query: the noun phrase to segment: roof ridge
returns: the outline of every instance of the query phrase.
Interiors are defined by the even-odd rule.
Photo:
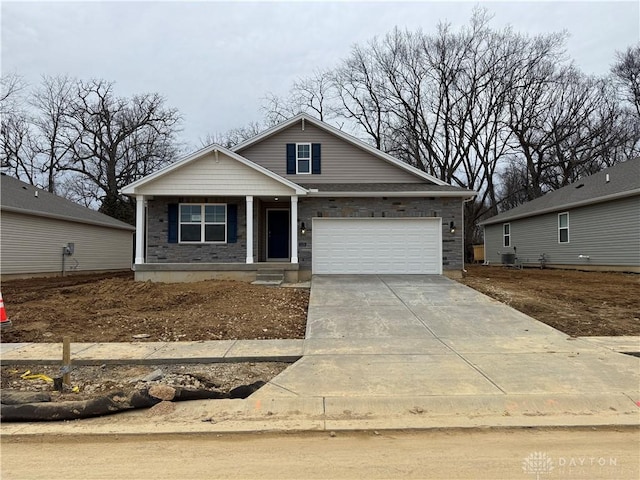
[[[479,223],[481,225],[492,224],[527,217],[539,215],[568,208],[574,208],[633,195],[640,194],[640,156],[611,166],[593,174],[582,177],[570,184],[552,191],[504,212],[502,212]]]
[[[0,209],[6,211],[60,219],[76,222],[104,226],[115,228],[135,230],[133,226],[98,211],[83,206],[70,200],[11,176],[3,172],[0,177],[2,186],[0,193]]]

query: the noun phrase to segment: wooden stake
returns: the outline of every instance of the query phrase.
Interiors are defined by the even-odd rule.
[[[70,341],[70,337],[66,336],[63,339],[63,368],[65,373],[63,373],[63,385],[70,385],[70,370],[71,360]]]

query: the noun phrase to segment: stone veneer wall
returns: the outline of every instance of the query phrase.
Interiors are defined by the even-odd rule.
[[[244,197],[189,197],[187,202],[180,202],[178,197],[158,197],[148,201],[147,214],[147,232],[146,263],[246,263],[246,205]],[[173,203],[222,203],[238,205],[237,234],[237,242],[225,244],[190,244],[168,243],[168,225],[167,221],[168,211],[168,205]]]
[[[460,198],[336,198],[310,198],[300,197],[298,210],[298,223],[304,222],[307,229],[305,236],[299,234],[299,261],[301,269],[311,269],[312,233],[312,218],[319,217],[436,217],[442,217],[442,238],[443,270],[461,270],[463,265],[462,212],[462,203]],[[449,224],[452,220],[457,228],[455,235],[449,232]]]
[[[304,222],[307,230],[305,235],[298,234],[298,255],[301,269],[311,270],[312,232],[312,217],[442,217],[442,234],[443,270],[459,270],[463,268],[462,249],[462,204],[460,198],[311,198],[299,197],[298,210],[298,225]],[[189,203],[234,203],[238,205],[238,223],[237,242],[232,244],[168,244],[167,239],[167,204],[180,203],[180,199],[176,197],[158,197],[148,202],[147,217],[147,263],[246,263],[246,206],[244,197],[223,197],[189,198]],[[258,232],[257,217],[260,203],[254,199],[254,260],[258,262]],[[449,224],[452,220],[458,229],[454,235],[449,233]]]

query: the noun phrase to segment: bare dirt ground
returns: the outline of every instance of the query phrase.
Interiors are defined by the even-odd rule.
[[[517,269],[488,266],[467,266],[468,273],[459,281],[571,336],[607,336],[640,335],[640,275],[620,273],[586,272],[570,270],[534,269]]]
[[[61,342],[64,336],[69,336],[72,342],[190,341],[207,340],[304,338],[309,291],[305,289],[273,288],[232,281],[208,281],[191,283],[167,284],[134,281],[131,273],[26,279],[3,282],[2,293],[8,315],[13,324],[12,328],[1,333],[1,342]],[[52,401],[82,400],[142,386],[140,379],[159,369],[163,374],[161,378],[150,383],[227,392],[236,387],[260,381],[267,382],[287,366],[282,363],[235,363],[237,364],[185,365],[76,366],[71,373],[71,387],[77,387],[77,392],[61,394],[53,390],[53,384],[47,380],[20,378],[27,370],[53,378],[61,376],[60,367],[39,365],[24,366],[2,365],[1,370],[2,389],[51,393]]]
[[[144,341],[191,341],[204,340],[304,338],[309,291],[305,289],[273,288],[232,281],[207,281],[190,283],[166,284],[147,282],[134,282],[132,273],[121,274],[83,275],[64,277],[26,279],[3,282],[2,293],[8,316],[14,327],[0,335],[2,342],[61,342],[64,336],[70,336],[72,342],[127,342],[135,340],[134,336],[145,335]]]

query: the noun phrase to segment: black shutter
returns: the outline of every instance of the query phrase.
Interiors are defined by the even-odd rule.
[[[296,144],[286,144],[286,165],[287,171],[286,169],[288,175],[292,175],[296,174]]]
[[[237,204],[227,204],[227,243],[237,243]]]
[[[168,204],[168,243],[178,243],[178,216],[179,204]]]
[[[321,174],[321,154],[320,156],[321,148],[321,144],[315,143],[312,146],[312,174]]]

